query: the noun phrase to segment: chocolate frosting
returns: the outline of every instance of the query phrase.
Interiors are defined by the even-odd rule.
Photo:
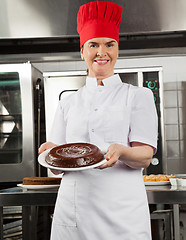
[[[104,156],[98,147],[92,144],[86,143],[69,143],[71,144],[66,144],[62,145],[52,148],[46,157],[46,161],[49,165],[62,168],[76,168],[88,166],[95,164],[103,160]]]

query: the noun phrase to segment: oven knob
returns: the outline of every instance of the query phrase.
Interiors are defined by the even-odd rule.
[[[152,158],[151,163],[153,165],[158,165],[159,163],[159,162],[158,158]]]
[[[153,89],[155,88],[156,84],[155,82],[151,81],[149,81],[148,84],[148,88]]]

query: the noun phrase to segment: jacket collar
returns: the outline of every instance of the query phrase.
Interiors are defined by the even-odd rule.
[[[101,87],[112,87],[122,83],[120,76],[118,74],[114,74],[116,75],[113,75],[107,78],[103,79],[103,83],[105,85]],[[92,78],[87,76],[86,79],[86,87],[90,88],[95,87],[99,86],[97,84],[97,80],[96,78]]]

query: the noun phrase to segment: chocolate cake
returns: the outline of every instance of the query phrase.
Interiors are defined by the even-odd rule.
[[[61,178],[53,177],[27,177],[23,178],[23,185],[56,185],[60,184],[61,180]]]
[[[88,166],[95,164],[103,160],[104,156],[98,147],[92,144],[86,143],[69,143],[71,144],[66,144],[62,145],[52,148],[46,157],[46,161],[49,165],[62,168],[76,168]]]

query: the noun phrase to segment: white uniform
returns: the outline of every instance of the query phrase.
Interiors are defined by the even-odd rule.
[[[142,176],[142,169],[133,169],[127,166],[122,161],[118,160],[115,166],[101,170],[95,169],[73,172],[66,172],[63,176],[57,199],[52,226],[51,240],[57,240],[151,240],[150,220],[149,216],[147,198]],[[97,79],[87,77],[85,86],[75,93],[67,97],[60,102],[57,110],[51,135],[50,141],[59,144],[74,142],[86,142],[94,144],[102,149],[106,149],[113,143],[118,143],[128,147],[132,141],[139,142],[151,145],[156,149],[157,145],[157,115],[152,93],[148,88],[138,87],[123,83],[118,75],[113,76],[103,80],[104,86],[97,86]]]

